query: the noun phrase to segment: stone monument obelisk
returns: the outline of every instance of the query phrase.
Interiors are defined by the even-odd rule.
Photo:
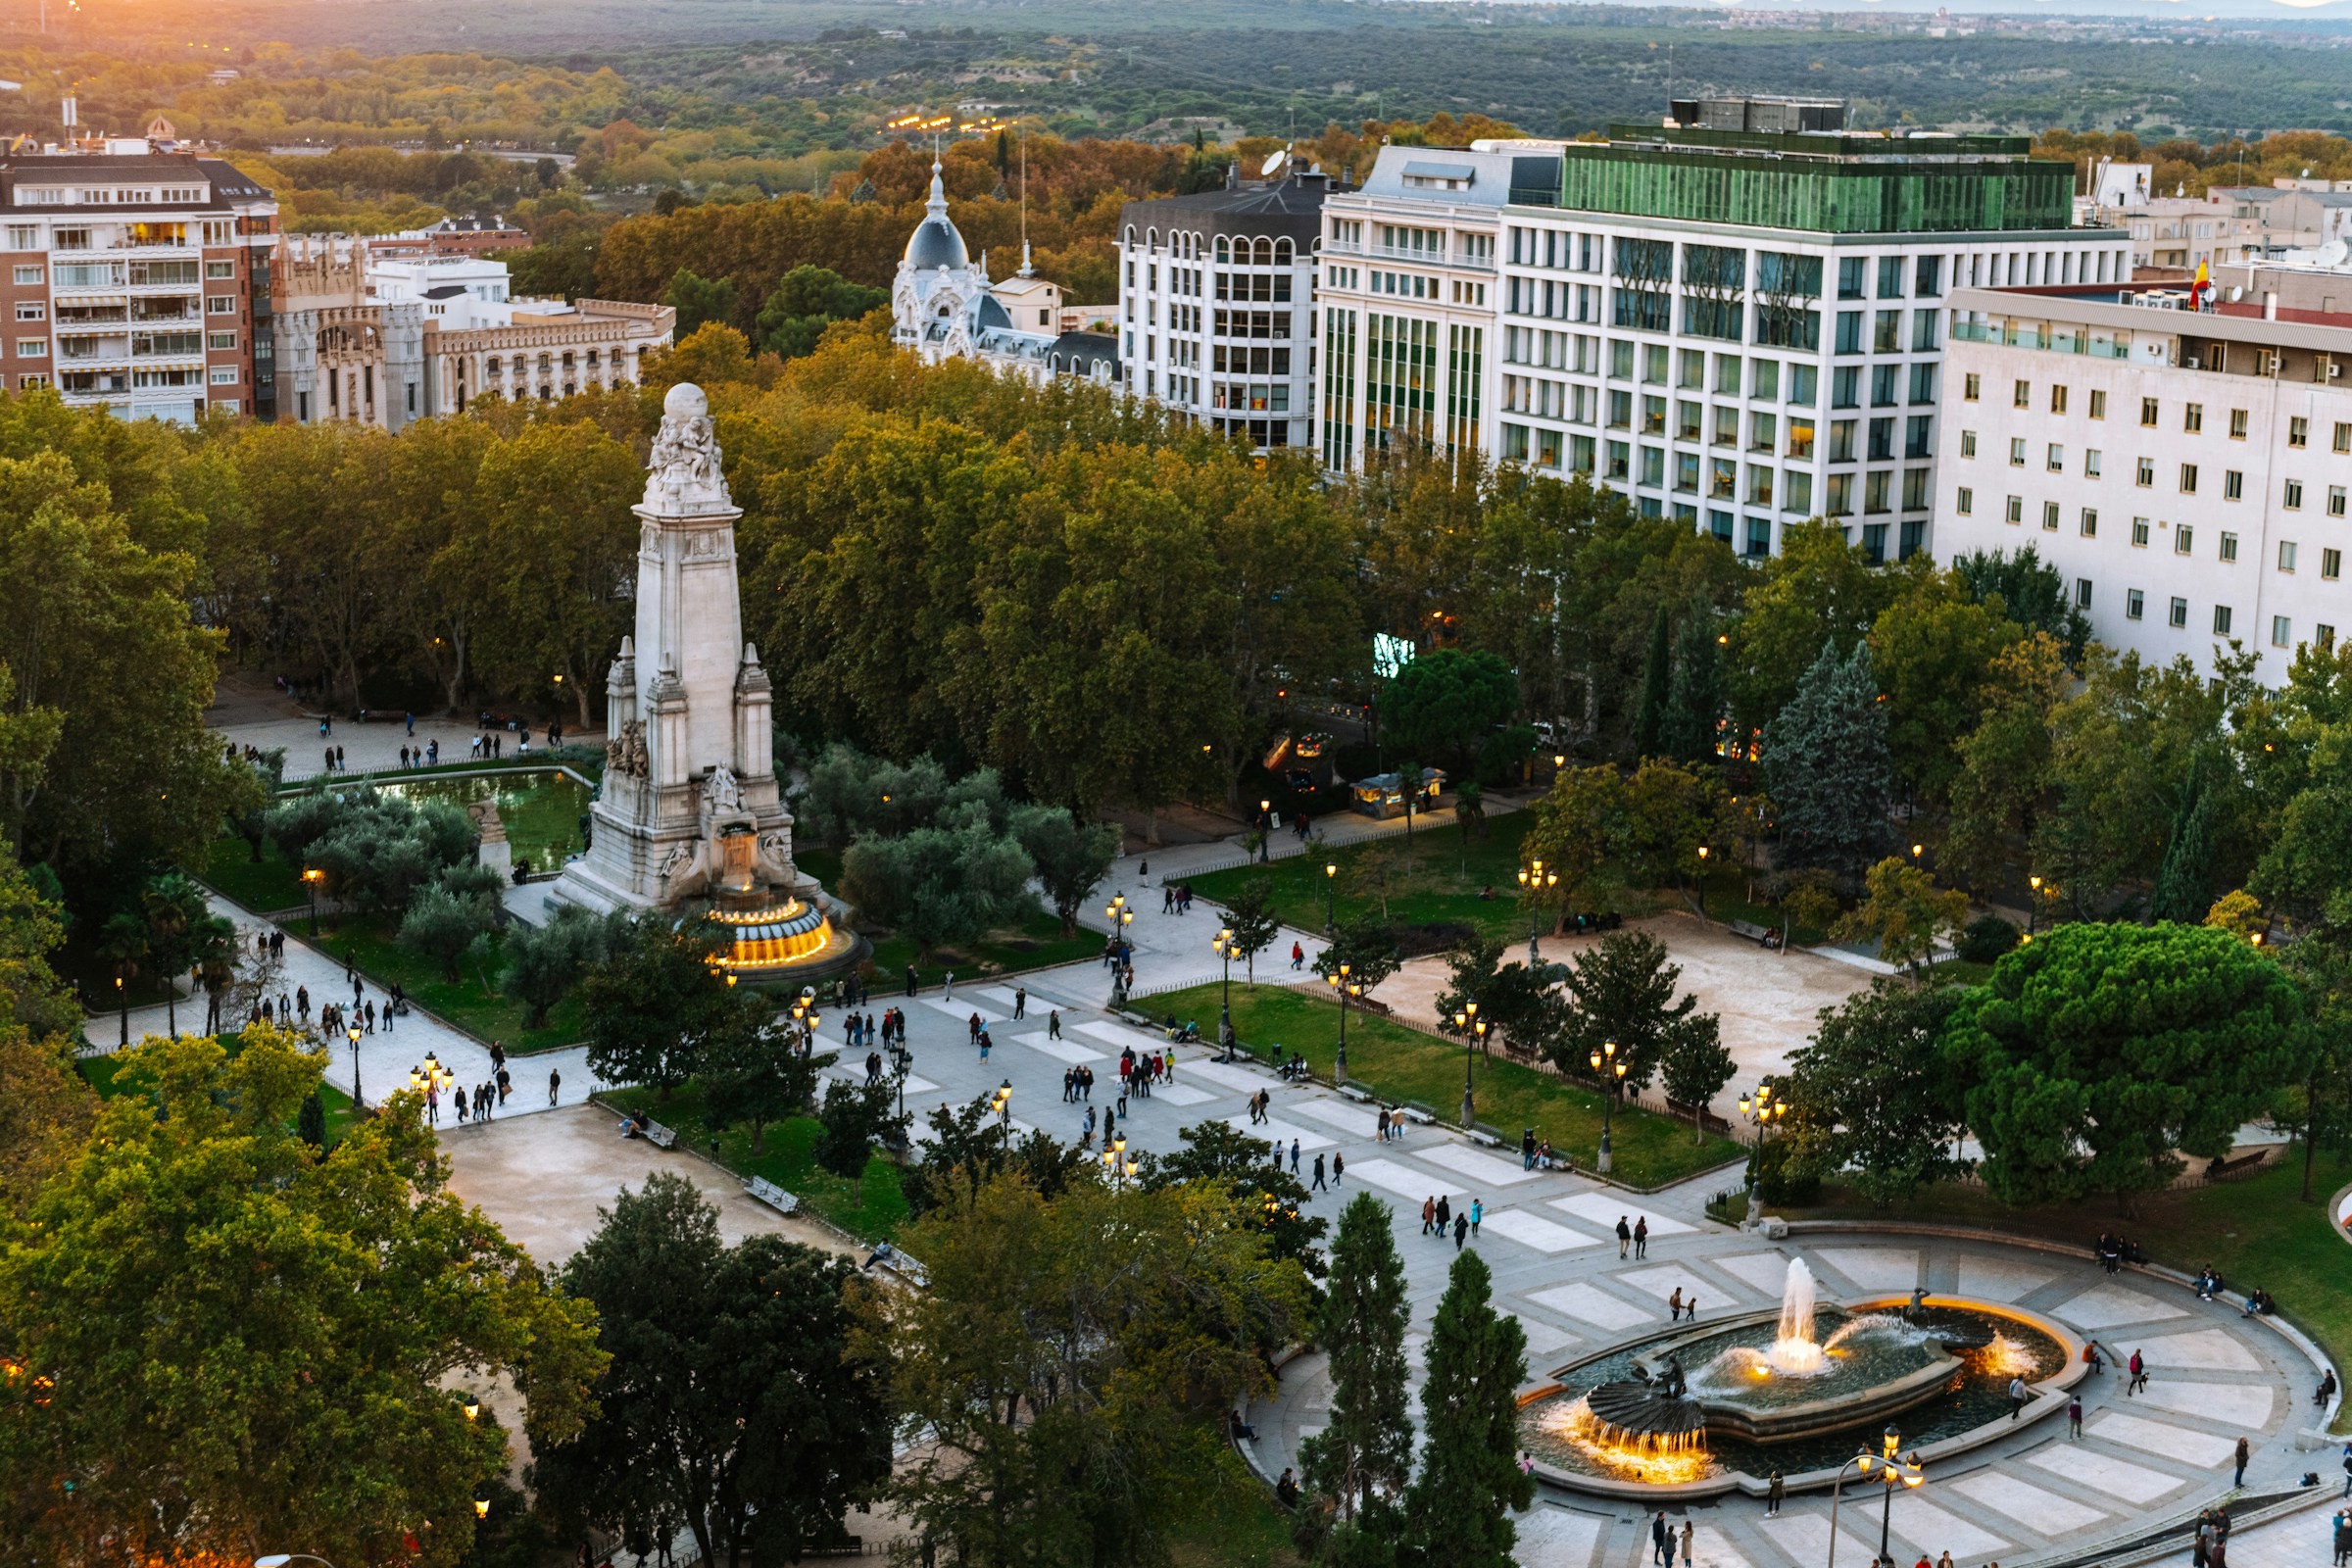
[[[742,511],[731,503],[705,393],[690,383],[669,388],[643,499],[633,510],[642,523],[634,636],[624,640],[610,671],[607,761],[589,852],[567,865],[553,897],[600,911],[621,908],[677,908],[698,899],[741,926],[811,922],[821,932],[823,916],[795,899],[790,827],[773,765],[770,684],[742,629],[734,529]]]

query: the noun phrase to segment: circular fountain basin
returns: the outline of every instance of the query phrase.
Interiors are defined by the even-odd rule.
[[[1825,1351],[1820,1372],[1789,1372],[1769,1366],[1769,1357],[1791,1319],[1766,1310],[1638,1339],[1560,1368],[1553,1385],[1523,1399],[1522,1439],[1544,1480],[1564,1489],[1621,1498],[1702,1496],[1738,1490],[1760,1494],[1778,1468],[1788,1491],[1830,1486],[1859,1446],[1875,1446],[1875,1430],[1900,1415],[1906,1449],[1936,1459],[2017,1430],[2008,1417],[2007,1382],[2020,1374],[2038,1395],[2064,1390],[2082,1375],[2080,1340],[2047,1318],[1996,1303],[1941,1296],[1931,1298],[1918,1325],[1900,1323],[1907,1297],[1873,1298],[1817,1311],[1811,1340]],[[1670,1359],[1690,1372],[1685,1398],[1659,1396]]]

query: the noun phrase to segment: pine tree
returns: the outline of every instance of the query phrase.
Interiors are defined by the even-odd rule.
[[[1660,605],[1654,617],[1634,722],[1632,740],[1636,760],[1660,755],[1671,685],[1672,621],[1665,605]]]
[[[1533,1504],[1533,1480],[1516,1465],[1519,1433],[1517,1392],[1526,1377],[1526,1336],[1516,1318],[1497,1314],[1492,1304],[1491,1272],[1478,1252],[1457,1252],[1434,1321],[1427,1352],[1428,1379],[1422,1395],[1424,1446],[1420,1473],[1406,1493],[1405,1507],[1413,1558],[1423,1568],[1512,1568],[1515,1528],[1508,1514]]]
[[[1300,1454],[1307,1490],[1334,1502],[1343,1527],[1377,1509],[1379,1500],[1402,1491],[1411,1467],[1411,1438],[1403,1340],[1409,1320],[1403,1266],[1395,1246],[1389,1204],[1361,1192],[1344,1208],[1330,1252],[1330,1273],[1317,1335],[1330,1359],[1333,1392],[1327,1426],[1301,1445]]]
[[[2214,798],[2205,762],[2201,758],[2182,788],[2152,894],[2149,913],[2152,920],[2200,924],[2211,902]]]
[[[1885,705],[1880,702],[1867,643],[1858,643],[1842,662],[1833,644],[1826,644],[1799,683],[1795,695],[1766,728],[1763,760],[1785,838],[1785,861],[1791,865],[1822,865],[1856,876],[1877,859],[1886,836],[1890,768]]]
[[[1701,598],[1689,607],[1680,630],[1661,739],[1664,755],[1685,762],[1710,762],[1716,759],[1715,745],[1719,722],[1728,705],[1712,608]]]

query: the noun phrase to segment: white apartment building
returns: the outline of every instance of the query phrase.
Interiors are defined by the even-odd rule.
[[[2210,672],[2216,653],[2235,645],[2261,653],[2260,677],[2278,684],[2301,643],[2329,644],[2352,620],[2343,564],[2352,543],[2352,318],[2339,327],[2277,304],[2269,304],[2187,313],[2174,291],[2069,298],[1974,288],[1955,291],[1940,416],[1948,433],[1936,483],[1936,559],[2031,545],[2063,574],[2100,643],[2161,662],[2184,655]]]
[[[1325,468],[1345,473],[1403,439],[1450,453],[1481,447],[1484,415],[1494,401],[1500,216],[1515,181],[1538,189],[1557,186],[1559,155],[1530,142],[1466,149],[1385,146],[1359,190],[1332,193],[1323,203],[1322,263],[1316,284],[1318,314],[1316,441]]]
[[[1841,522],[1873,560],[1896,560],[1931,548],[1949,296],[1955,288],[2119,282],[2129,274],[2129,241],[2121,231],[2071,227],[2072,169],[2031,159],[2024,138],[1845,133],[1838,105],[1734,100],[1678,104],[1666,127],[1614,125],[1609,143],[1562,146],[1557,191],[1519,189],[1500,215],[1496,393],[1484,418],[1491,453],[1561,476],[1580,473],[1628,495],[1644,514],[1672,517],[1756,558],[1776,552],[1783,527],[1821,514]]]
[[[1220,190],[1125,205],[1119,246],[1120,305],[1119,375],[1126,390],[1248,441],[1260,450],[1309,445],[1313,437],[1313,298],[1322,204],[1342,187],[1317,169],[1263,182],[1242,182],[1236,173]]]

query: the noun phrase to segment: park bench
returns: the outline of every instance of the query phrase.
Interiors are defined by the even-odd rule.
[[[875,1266],[887,1269],[907,1283],[920,1288],[927,1287],[928,1280],[927,1270],[918,1262],[895,1248],[889,1255],[875,1260]]]
[[[760,1177],[753,1177],[745,1185],[750,1196],[787,1215],[796,1213],[801,1203],[797,1196]]]
[[[1777,946],[1780,940],[1780,933],[1776,930],[1747,920],[1735,920],[1728,923],[1728,929],[1733,935],[1756,942],[1761,946],[1769,948]]]
[[[2246,1154],[2216,1160],[2209,1164],[2203,1174],[2207,1181],[2224,1180],[2235,1175],[2246,1174],[2265,1162],[2266,1151],[2257,1150]]]
[[[663,1150],[672,1150],[676,1147],[677,1135],[673,1129],[657,1122],[648,1122],[642,1130],[641,1136]]]
[[[1436,1125],[1436,1119],[1432,1114],[1414,1106],[1401,1105],[1391,1108],[1392,1117],[1401,1116],[1419,1125],[1426,1126]]]

